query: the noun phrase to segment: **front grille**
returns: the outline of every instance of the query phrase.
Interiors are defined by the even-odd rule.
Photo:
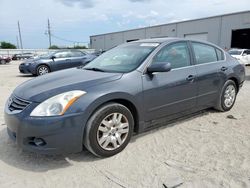
[[[9,99],[8,103],[8,107],[11,112],[16,111],[21,111],[25,109],[30,103],[29,101],[26,101],[22,99],[18,98],[14,96],[11,96]]]

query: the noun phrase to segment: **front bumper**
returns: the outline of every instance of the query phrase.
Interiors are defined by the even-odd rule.
[[[22,64],[19,65],[19,69],[20,73],[27,74],[35,74],[34,70],[32,69],[30,65],[26,65],[22,63]]]
[[[81,151],[83,144],[82,145],[84,125],[86,124],[83,113],[70,114],[61,116],[53,117],[30,117],[29,115],[33,108],[34,110],[34,104],[32,104],[27,107],[22,112],[18,113],[13,113],[8,109],[8,105],[5,106],[5,114],[4,116],[7,127],[7,130],[10,137],[17,145],[20,149],[27,151],[44,154],[59,154],[76,153]],[[41,139],[46,143],[41,145],[36,145],[34,141],[36,139]]]

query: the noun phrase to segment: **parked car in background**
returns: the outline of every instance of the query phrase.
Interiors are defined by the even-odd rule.
[[[10,62],[11,60],[12,59],[8,56],[0,55],[0,64],[5,64]]]
[[[156,127],[169,121],[206,108],[214,108],[220,111],[228,111],[233,107],[238,93],[245,79],[245,67],[220,48],[210,43],[174,38],[162,38],[160,39],[150,39],[127,43],[111,49],[98,57],[84,67],[57,72],[33,79],[18,86],[11,95],[5,105],[5,121],[7,125],[8,134],[22,149],[39,153],[52,154],[80,152],[84,146],[95,155],[101,157],[109,157],[122,151],[127,145],[133,133],[139,133]]]
[[[250,65],[250,49],[232,49],[228,51],[228,52],[231,56],[235,58],[242,64],[246,65]]]
[[[35,54],[31,53],[23,53],[19,54],[15,54],[12,56],[12,60],[20,60],[27,59],[31,58],[35,56]]]
[[[19,70],[20,72],[25,74],[42,75],[46,74],[50,72],[71,68],[79,66],[82,66],[88,63],[93,60],[96,56],[77,50],[61,50],[54,52],[39,56],[32,59],[29,59],[25,61],[19,65]]]
[[[92,53],[90,53],[96,56],[100,56],[102,54],[106,52],[103,50],[98,50],[100,51],[96,51]]]

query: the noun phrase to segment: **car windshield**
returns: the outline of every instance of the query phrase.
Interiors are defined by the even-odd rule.
[[[132,71],[136,69],[148,56],[159,44],[160,43],[142,43],[136,42],[138,43],[129,43],[119,46],[108,51],[98,57],[84,67],[84,69],[96,71],[111,72],[119,72],[124,73]]]
[[[231,50],[227,52],[231,55],[241,55],[242,51],[243,50]]]

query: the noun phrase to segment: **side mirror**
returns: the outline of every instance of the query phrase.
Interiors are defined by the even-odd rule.
[[[169,63],[157,63],[157,62],[153,64],[148,67],[147,70],[148,73],[161,72],[169,72],[171,69],[171,64]]]
[[[53,61],[56,57],[57,56],[51,56],[51,58]]]

